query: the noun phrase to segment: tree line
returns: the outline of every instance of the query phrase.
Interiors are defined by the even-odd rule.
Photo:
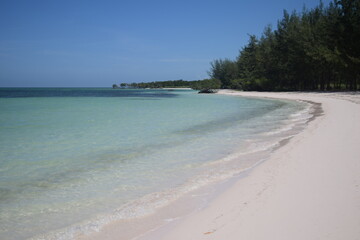
[[[151,82],[129,83],[120,83],[119,85],[115,84],[113,84],[113,88],[132,88],[136,89],[139,88],[143,89],[148,88],[191,88],[197,90],[204,90],[217,89],[221,88],[221,84],[220,80],[214,79],[208,79],[198,80],[188,81],[180,79],[180,80],[157,81]]]
[[[193,81],[188,81],[180,79],[180,80],[157,81],[151,82],[130,83],[122,83],[118,85],[113,85],[114,87],[127,88],[185,88],[190,87]]]
[[[250,35],[248,43],[240,51],[238,56],[235,60],[225,59],[220,59],[212,61],[209,73],[211,78],[221,81],[221,88],[229,88],[246,90],[269,91],[289,91],[308,90],[312,91],[339,90],[360,90],[360,0],[335,0],[325,7],[322,2],[316,7],[310,10],[304,9],[300,14],[295,11],[289,13],[285,10],[282,19],[278,21],[277,28],[274,30],[268,25],[260,37]]]

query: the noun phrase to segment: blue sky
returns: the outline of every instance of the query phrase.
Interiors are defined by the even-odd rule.
[[[248,42],[248,34],[260,35],[266,25],[271,24],[274,28],[281,17],[284,9],[301,11],[304,5],[308,8],[318,5],[319,1],[311,0],[254,0],[250,1],[232,0],[180,0],[176,1],[142,0],[97,1],[87,0],[0,0],[0,87],[89,87],[110,86],[114,83],[173,80],[177,79],[192,80],[207,78],[211,60],[222,58],[235,59],[240,49]],[[322,1],[327,5],[330,1]]]

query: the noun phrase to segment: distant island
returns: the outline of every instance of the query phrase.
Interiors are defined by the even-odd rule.
[[[194,81],[185,81],[181,80],[145,83],[120,84],[119,87],[144,88],[188,87],[202,91],[211,91],[211,89],[236,89],[246,91],[355,91],[360,89],[360,0],[343,0],[331,2],[326,8],[321,1],[318,6],[310,10],[305,9],[300,13],[294,11],[290,14],[284,10],[283,18],[279,20],[275,31],[268,25],[260,38],[251,34],[248,44],[242,48],[236,60],[224,59],[213,60],[209,73],[210,79]]]

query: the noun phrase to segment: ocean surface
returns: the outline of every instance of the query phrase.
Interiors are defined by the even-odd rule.
[[[268,100],[218,95],[202,95],[190,90],[141,90],[94,88],[0,88],[0,240],[39,239],[71,239],[78,234],[95,231],[114,220],[135,218],[150,213],[188,192],[210,183],[230,178],[264,161],[281,142],[302,130],[310,117],[308,103],[292,101]]]

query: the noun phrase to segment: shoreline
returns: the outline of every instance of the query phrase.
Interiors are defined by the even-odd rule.
[[[157,209],[155,214],[151,214],[147,216],[136,219],[123,221],[116,221],[107,225],[97,233],[93,233],[89,235],[78,236],[78,239],[136,239],[140,240],[157,239],[176,239],[173,235],[168,236],[180,226],[187,222],[195,216],[199,215],[201,212],[209,210],[211,205],[238,184],[245,181],[255,172],[269,161],[268,157],[267,159],[259,160],[256,164],[236,175],[219,182],[211,183],[200,189],[190,192],[164,207]],[[313,117],[307,118],[306,123],[310,125],[314,122],[318,122],[317,117],[323,118],[321,110],[321,101],[317,101],[311,97],[307,97],[303,94],[299,97],[299,93],[279,93],[266,93],[261,93],[239,92],[229,90],[225,91],[220,91],[220,94],[236,95],[243,94],[247,97],[283,99],[297,100],[311,104],[312,114]],[[293,141],[294,135],[289,135],[291,136],[283,140],[275,147],[270,156],[272,157],[273,155],[288,145]],[[175,234],[181,236],[179,239],[190,238],[194,238],[191,236],[184,236],[178,232]],[[212,235],[211,231],[207,231],[204,235],[208,236]],[[238,198],[238,195],[234,194],[231,198]],[[185,228],[184,233],[190,230]],[[301,131],[307,131],[307,127]],[[204,218],[198,221],[203,222]],[[303,132],[295,134],[297,136]]]
[[[292,138],[283,146],[278,148],[269,159],[247,173],[245,177],[236,180],[226,187],[208,203],[206,207],[191,213],[172,223],[149,232],[135,239],[141,240],[214,239],[300,239],[360,239],[360,233],[360,171],[360,151],[357,145],[360,141],[360,95],[356,93],[276,93],[242,92],[223,90],[217,94],[236,95],[240,96],[309,101],[322,105],[323,115],[310,121],[304,130]],[[117,239],[123,239],[119,235]]]
[[[115,219],[109,218],[114,220],[108,223],[93,231],[80,231],[84,234],[76,234],[77,239],[138,239],[144,233],[154,231],[154,229],[166,227],[169,223],[173,224],[182,218],[204,207],[238,179],[247,175],[249,171],[268,159],[272,152],[286,143],[291,138],[305,127],[305,123],[313,116],[312,112],[316,110],[311,103],[302,101],[285,101],[281,104],[285,104],[291,108],[295,107],[293,114],[280,117],[281,121],[275,123],[267,132],[261,131],[255,134],[253,138],[249,138],[246,144],[240,145],[231,152],[229,152],[223,157],[204,165],[202,170],[182,184],[173,188],[148,195],[129,204],[130,210],[126,206],[125,210],[133,212],[131,209],[139,209],[134,204],[139,204],[145,206],[145,211],[150,213],[133,218],[117,219],[117,211],[121,212],[123,207],[117,209]],[[277,108],[274,115],[281,114]],[[271,122],[272,117],[265,120]],[[228,131],[237,131],[233,128]],[[167,196],[173,196],[170,200]],[[249,124],[248,126],[257,126],[255,125]],[[147,208],[153,206],[152,210]]]
[[[216,143],[217,151],[211,152],[219,155],[206,155],[205,164],[198,165],[196,174],[190,175],[182,182],[165,189],[151,192],[122,204],[117,205],[108,211],[98,212],[91,217],[83,219],[67,226],[34,236],[33,239],[104,239],[104,235],[114,235],[106,239],[132,239],[142,233],[152,230],[169,222],[175,222],[193,211],[201,208],[222,192],[229,186],[228,182],[235,182],[229,178],[238,178],[237,175],[245,176],[249,170],[266,160],[271,152],[282,145],[289,138],[305,127],[305,123],[311,116],[311,105],[301,101],[278,101],[222,96],[211,95],[210,98],[222,99],[226,102],[232,102],[241,103],[243,99],[247,104],[240,104],[241,108],[251,107],[253,102],[258,103],[264,102],[265,106],[269,106],[270,115],[262,114],[260,120],[255,118],[253,122],[244,117],[236,117],[241,115],[233,115],[234,121],[245,119],[245,123],[228,125],[225,132],[227,137],[231,137],[231,142],[225,138],[224,141],[234,145],[219,147],[220,143]],[[198,145],[202,147],[206,143],[206,139],[199,138]],[[214,139],[215,143],[224,135],[223,131]],[[188,151],[193,148],[187,148],[187,154],[195,154],[196,152]],[[117,233],[111,234],[112,228],[116,229]],[[170,181],[177,181],[174,175]],[[240,129],[253,129],[247,132]],[[191,92],[190,95],[200,96]],[[225,109],[229,105],[224,105]]]
[[[360,94],[354,93],[277,93],[243,92],[222,89],[218,94],[235,95],[247,97],[293,100],[307,102],[313,105],[313,117],[308,118],[305,129],[278,144],[268,159],[260,161],[250,168],[228,179],[218,182],[209,184],[202,188],[188,193],[166,206],[156,210],[155,214],[131,220],[117,221],[107,225],[97,233],[75,237],[82,240],[113,239],[152,240],[215,239],[285,239],[343,239],[359,239],[360,211],[360,168],[360,152],[355,145],[360,142],[360,124],[355,120],[360,119]]]

